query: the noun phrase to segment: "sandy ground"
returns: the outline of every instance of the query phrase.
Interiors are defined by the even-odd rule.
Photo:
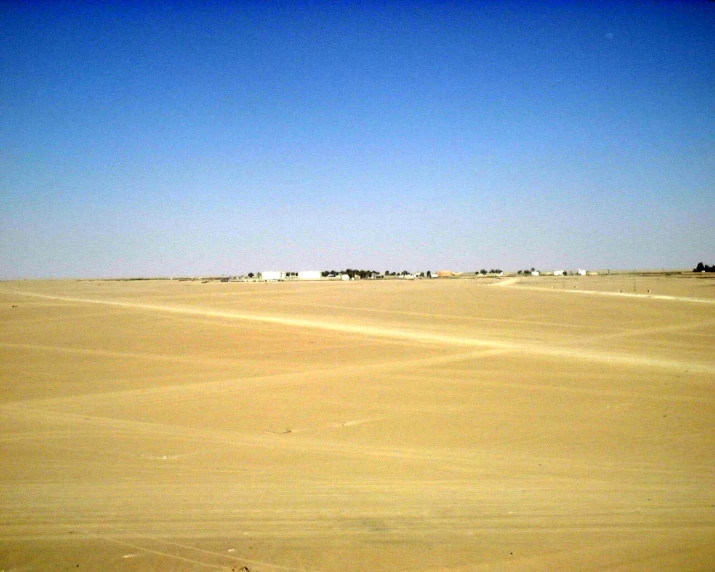
[[[602,276],[511,280],[499,287],[477,280],[238,284],[163,281],[119,282],[3,282],[0,291],[0,570],[222,570],[338,572],[365,571],[596,570],[712,570],[715,562],[715,498],[714,483],[715,280],[700,276],[635,278]]]
[[[504,278],[499,281],[504,285],[518,284],[522,288],[529,287],[586,293],[601,293],[632,297],[669,298],[687,298],[692,301],[715,303],[715,279],[712,274],[688,272],[666,276],[650,273],[626,273],[607,275],[585,276],[569,276],[561,277],[549,276]]]

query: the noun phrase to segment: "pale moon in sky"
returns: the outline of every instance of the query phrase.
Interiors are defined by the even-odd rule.
[[[609,40],[612,40],[614,36],[614,34],[609,32],[605,34],[605,38]]]

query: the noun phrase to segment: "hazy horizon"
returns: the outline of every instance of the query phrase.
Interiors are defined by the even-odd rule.
[[[374,270],[383,275],[386,270],[399,274],[405,270],[411,273],[420,273],[430,271],[434,276],[440,271],[450,271],[455,273],[455,277],[466,276],[479,273],[481,268],[466,270],[439,267],[423,269],[397,267],[393,269],[357,268],[343,266],[327,269],[308,268],[292,269],[263,268],[240,273],[208,274],[185,274],[163,275],[159,274],[102,276],[98,275],[51,277],[19,278],[0,278],[0,282],[47,281],[105,281],[180,280],[185,279],[194,280],[245,277],[250,273],[254,273],[254,278],[259,278],[260,273],[278,271],[282,272],[323,271],[329,272],[333,271],[341,273],[347,270],[364,271]],[[553,276],[554,270],[563,270],[571,272],[581,269],[604,276],[608,273],[613,275],[648,274],[657,275],[661,273],[692,273],[697,274],[693,269],[684,267],[674,268],[571,268],[534,268],[544,276]],[[518,272],[530,270],[526,267],[522,269],[500,269],[504,275],[514,275],[518,276]],[[304,281],[295,277],[286,279],[294,282]],[[493,277],[497,274],[486,273],[485,278]]]
[[[434,5],[430,2],[363,3],[210,3],[161,4],[6,3],[0,9],[2,41],[0,94],[0,279],[222,276],[269,270],[326,270],[351,268],[400,271],[504,269],[685,269],[715,262],[715,3],[703,2],[460,2]]]

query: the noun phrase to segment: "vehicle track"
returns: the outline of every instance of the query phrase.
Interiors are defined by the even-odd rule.
[[[542,344],[509,342],[456,336],[420,331],[341,323],[282,316],[274,316],[237,312],[230,312],[180,306],[169,306],[131,302],[47,295],[31,292],[12,292],[15,294],[76,303],[94,304],[169,313],[199,316],[207,316],[264,323],[301,328],[320,329],[348,334],[385,339],[406,340],[437,346],[456,346],[506,350],[523,353],[553,357],[594,361],[634,366],[695,371],[706,373],[715,373],[715,364],[698,363],[649,358],[644,356],[631,355],[569,347],[549,346]]]

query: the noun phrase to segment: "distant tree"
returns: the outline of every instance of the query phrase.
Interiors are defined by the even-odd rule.
[[[481,269],[480,272],[481,275],[486,275],[487,273],[486,269]]]
[[[523,273],[522,270],[518,270],[517,273],[519,275],[521,275]]]
[[[250,272],[247,276],[250,278],[253,278],[254,277],[254,273]]]
[[[705,265],[701,262],[699,262],[695,269],[694,268],[693,272],[715,272],[715,265],[709,266],[710,265]]]
[[[426,276],[431,278],[432,275],[430,270],[429,269],[426,273]]]

